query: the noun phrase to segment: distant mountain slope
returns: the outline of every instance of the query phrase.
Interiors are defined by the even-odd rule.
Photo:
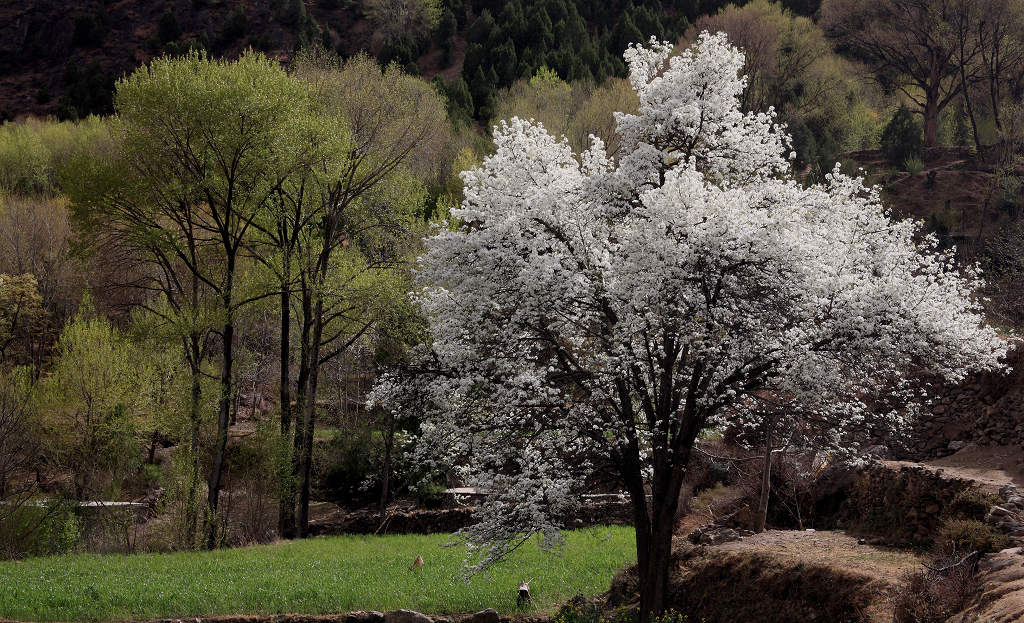
[[[0,114],[8,118],[25,114],[73,116],[110,111],[110,93],[115,79],[162,53],[183,51],[198,44],[219,56],[234,56],[248,45],[281,58],[289,56],[298,43],[322,37],[316,20],[300,0],[91,0],[17,0],[0,3]],[[342,9],[321,10],[320,15],[339,23],[333,16]]]
[[[491,92],[546,65],[567,79],[596,78],[624,74],[621,53],[627,43],[655,35],[674,40],[697,14],[717,10],[725,0],[440,0],[436,28],[419,36],[375,26],[363,15],[361,0],[38,0],[9,0],[0,3],[0,120],[26,115],[71,117],[110,112],[113,81],[156,56],[200,46],[216,56],[232,57],[249,46],[286,61],[297,47],[317,41],[347,56],[366,49],[385,62],[395,61],[429,78],[440,74],[448,83],[461,75],[465,82],[455,88],[471,91],[475,102],[467,113],[486,117]]]

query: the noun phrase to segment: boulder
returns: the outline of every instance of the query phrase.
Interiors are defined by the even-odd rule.
[[[470,623],[499,623],[500,618],[496,610],[492,608],[489,608],[473,614],[470,619]]]
[[[400,609],[386,612],[383,618],[384,623],[434,623],[431,618],[421,613],[410,610]]]

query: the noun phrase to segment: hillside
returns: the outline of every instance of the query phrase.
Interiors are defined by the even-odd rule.
[[[0,5],[0,114],[9,118],[26,114],[71,116],[109,112],[113,80],[157,55],[182,51],[197,43],[217,55],[234,56],[248,45],[278,57],[286,57],[297,43],[318,33],[303,4],[277,0],[182,0],[150,3],[144,0],[86,0],[73,6],[59,0],[29,0]]]
[[[0,120],[28,115],[70,118],[111,111],[111,92],[116,79],[158,55],[180,53],[192,47],[205,49],[214,56],[233,58],[248,46],[285,61],[298,48],[316,42],[347,56],[366,50],[385,62],[395,61],[429,78],[439,74],[449,81],[462,74],[477,103],[473,113],[478,113],[491,92],[546,64],[567,79],[593,78],[599,82],[609,75],[624,75],[621,53],[627,43],[653,35],[676,39],[699,12],[713,11],[723,3],[715,1],[698,3],[667,1],[596,3],[558,0],[504,2],[449,0],[439,3],[440,16],[427,26],[413,21],[391,24],[367,19],[361,3],[330,0],[87,0],[70,6],[59,0],[28,0],[0,5]]]

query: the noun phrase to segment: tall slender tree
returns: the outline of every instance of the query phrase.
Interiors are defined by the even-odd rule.
[[[254,222],[275,200],[283,171],[291,170],[298,147],[297,116],[310,102],[305,84],[290,77],[277,62],[247,51],[238,61],[212,60],[195,50],[180,58],[159,58],[118,83],[115,100],[119,151],[109,163],[99,163],[100,174],[91,178],[91,192],[82,193],[76,209],[81,218],[138,244],[138,248],[156,258],[167,291],[179,293],[193,315],[198,313],[199,290],[205,290],[217,301],[215,334],[219,339],[220,365],[216,435],[207,478],[207,547],[217,545],[217,514],[231,412],[236,313],[256,296],[240,296],[237,284],[248,254],[246,244]],[[202,342],[210,328],[196,325],[185,340],[186,357],[197,376],[196,360],[203,356]]]

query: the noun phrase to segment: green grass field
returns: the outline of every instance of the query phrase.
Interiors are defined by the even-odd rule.
[[[406,608],[434,614],[473,612],[490,606],[502,612],[514,612],[517,582],[530,579],[536,608],[547,611],[578,593],[592,595],[607,590],[613,573],[636,559],[632,528],[600,527],[567,533],[567,546],[552,552],[543,551],[533,539],[508,560],[466,582],[462,577],[463,547],[446,547],[451,535],[341,536],[217,551],[164,554],[58,556],[0,563],[0,619],[39,621],[115,620],[227,614],[328,613],[363,609],[384,610]],[[424,558],[424,567],[415,572],[409,569],[417,554]]]

